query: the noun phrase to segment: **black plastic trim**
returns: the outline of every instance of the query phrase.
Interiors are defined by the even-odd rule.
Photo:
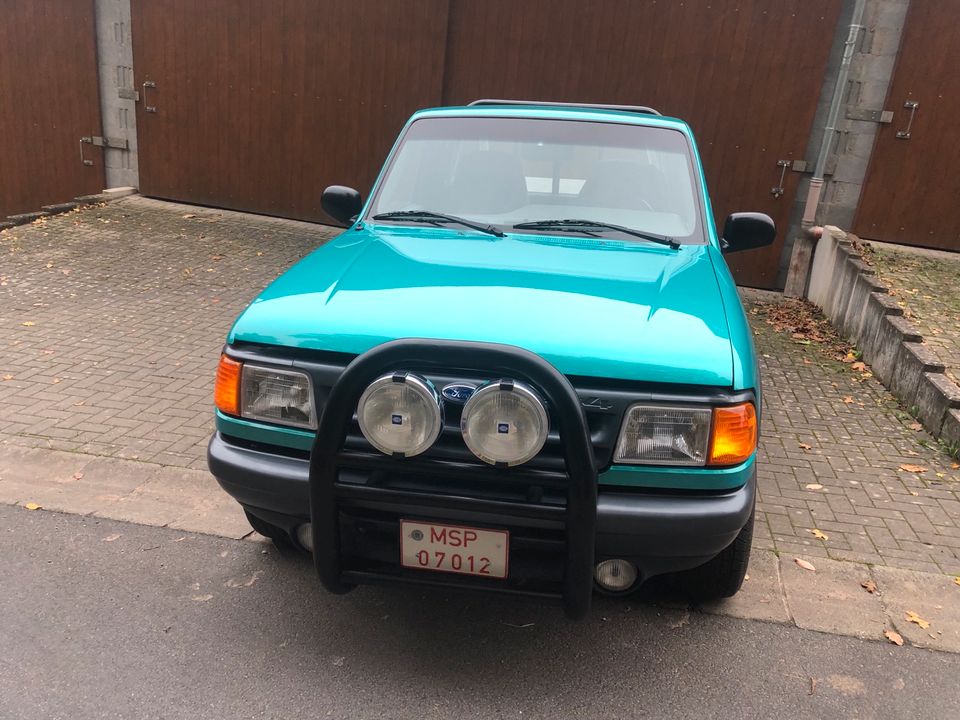
[[[322,584],[331,592],[342,593],[352,590],[352,584],[342,575],[338,505],[345,489],[338,481],[340,469],[351,460],[364,462],[344,446],[359,397],[373,379],[396,368],[455,368],[520,378],[527,381],[543,395],[552,408],[552,420],[558,425],[567,479],[565,517],[566,552],[561,596],[566,615],[582,619],[590,609],[593,585],[594,545],[596,536],[597,472],[585,415],[578,396],[567,378],[541,357],[517,347],[483,343],[420,339],[405,339],[384,343],[357,357],[343,372],[329,394],[320,421],[310,460],[310,512],[313,534],[314,562]],[[410,467],[405,459],[392,459],[398,473]],[[434,458],[438,467],[458,464]],[[491,478],[504,471],[489,467]]]

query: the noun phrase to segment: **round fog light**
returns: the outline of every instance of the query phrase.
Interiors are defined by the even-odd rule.
[[[299,525],[296,529],[296,536],[299,544],[307,550],[311,552],[313,551],[312,525],[309,523]]]
[[[610,559],[598,563],[595,569],[595,578],[598,584],[604,589],[611,592],[619,592],[626,591],[636,583],[638,573],[634,563],[621,559]]]
[[[387,455],[409,457],[417,455],[429,449],[440,435],[443,422],[439,396],[431,383],[427,380],[408,373],[395,373],[380,377],[370,384],[360,397],[357,413],[361,432],[370,444]]]
[[[463,438],[467,446],[477,457],[491,465],[515,466],[527,462],[540,452],[547,438],[549,427],[549,419],[543,402],[532,389],[521,383],[509,380],[500,380],[488,383],[476,391],[467,402],[462,412],[461,427]]]

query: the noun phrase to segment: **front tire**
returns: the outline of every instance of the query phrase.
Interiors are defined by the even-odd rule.
[[[731,597],[739,591],[745,578],[750,556],[754,523],[754,513],[752,512],[747,523],[731,544],[715,557],[703,565],[680,573],[675,578],[677,587],[693,601],[702,602]]]

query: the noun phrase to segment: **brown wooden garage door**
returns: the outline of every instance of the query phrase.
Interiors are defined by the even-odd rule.
[[[894,122],[879,128],[854,227],[855,232],[866,238],[890,242],[960,251],[960,143],[955,141],[960,107],[960,3],[956,0],[911,0],[897,64],[885,107],[895,111]]]
[[[648,0],[427,0],[133,0],[135,67],[139,82],[154,82],[138,107],[141,189],[151,195],[320,221],[319,196],[325,184],[346,183],[367,191],[404,119],[416,108],[488,97],[645,104],[688,120],[698,135],[719,223],[730,211],[753,210],[771,213],[781,229],[786,228],[799,175],[787,171],[782,197],[770,194],[782,175],[777,162],[803,158],[818,97],[841,0],[691,0],[671,2]],[[783,234],[773,248],[730,258],[740,283],[768,288],[775,284]]]
[[[83,152],[91,164],[83,164],[80,155],[80,137],[100,135],[100,108],[94,26],[94,0],[3,0],[0,4],[0,219],[7,215],[38,210],[41,205],[67,201],[79,195],[100,192],[104,186],[102,150],[86,144]]]
[[[132,25],[136,80],[146,100],[138,104],[137,115],[141,192],[154,196],[296,218],[328,221],[318,206],[323,188],[331,184],[348,184],[368,189],[400,128],[414,109],[439,104],[447,18],[446,0],[136,0],[132,1]]]

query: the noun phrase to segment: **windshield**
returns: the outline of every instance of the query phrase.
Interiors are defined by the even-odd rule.
[[[684,135],[677,130],[613,123],[493,117],[422,118],[409,127],[382,181],[368,213],[372,216],[399,211],[422,210],[448,214],[510,230],[518,223],[568,219],[588,220],[613,224],[689,242],[702,242],[690,151]],[[590,229],[602,235],[616,231]]]

